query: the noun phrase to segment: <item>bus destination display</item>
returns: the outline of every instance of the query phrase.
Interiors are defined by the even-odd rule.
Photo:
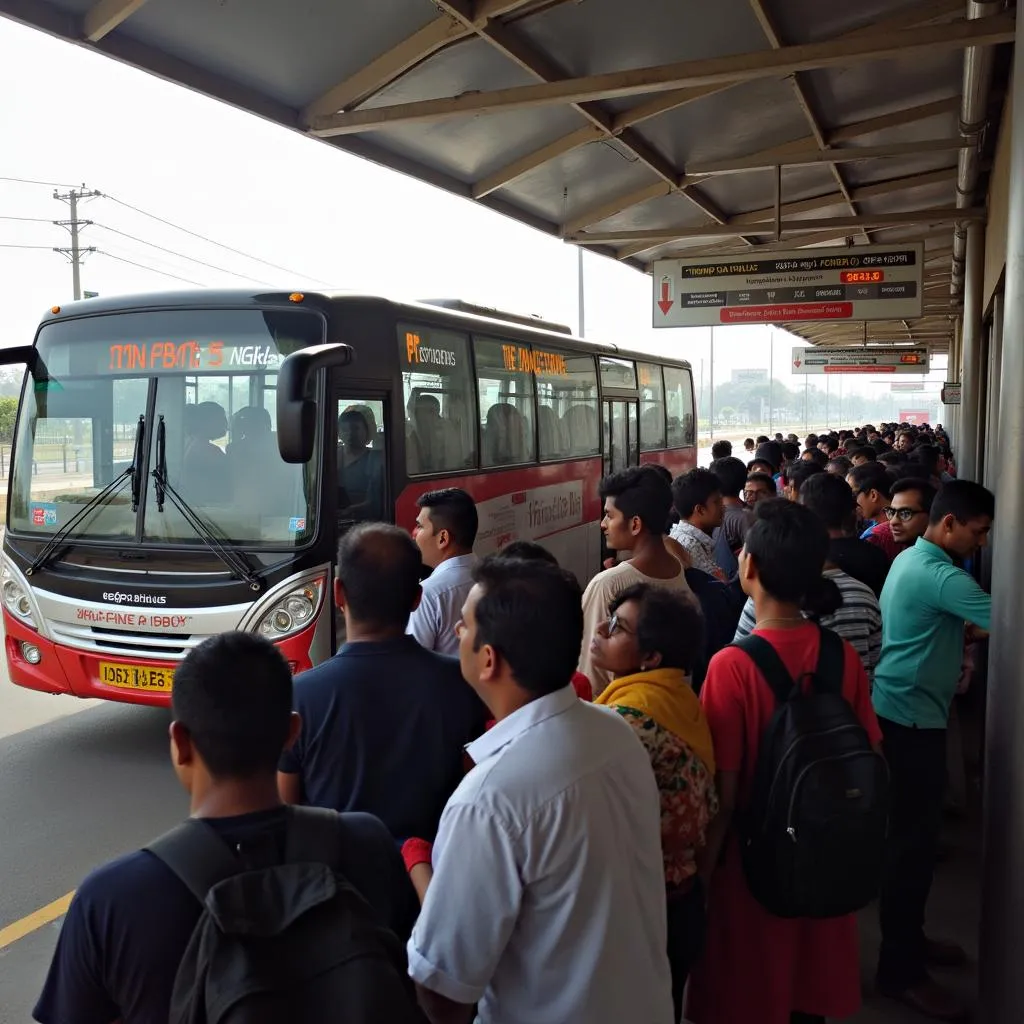
[[[678,327],[776,323],[791,321],[880,320],[919,318],[923,310],[923,245],[917,242],[888,246],[860,246],[801,250],[772,254],[770,258],[758,258],[756,247],[749,258],[732,257],[656,261],[651,268],[654,285],[653,318],[654,327]]]
[[[220,340],[204,340],[188,339],[183,341],[167,340],[156,340],[141,342],[118,342],[107,345],[106,371],[112,373],[131,371],[196,372],[246,368],[277,369],[284,357],[273,344],[244,344],[226,343]]]

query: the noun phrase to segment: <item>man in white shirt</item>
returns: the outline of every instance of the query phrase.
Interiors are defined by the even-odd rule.
[[[471,495],[459,488],[447,488],[422,494],[417,502],[419,510],[413,535],[425,565],[433,571],[422,585],[422,600],[410,618],[407,630],[426,649],[449,655],[459,653],[455,627],[460,617],[462,605],[473,585],[472,575],[476,562],[473,550],[478,528],[478,514]]]
[[[430,1024],[469,1024],[476,1004],[479,1024],[669,1024],[673,1014],[667,943],[658,791],[646,752],[623,719],[577,699],[570,684],[583,629],[579,588],[572,575],[551,564],[493,557],[481,562],[459,626],[462,673],[490,710],[498,724],[466,749],[476,764],[447,803],[433,849],[433,877],[408,948],[410,971]]]
[[[715,561],[714,552],[713,530],[723,525],[725,511],[721,481],[710,469],[696,468],[678,477],[672,485],[672,499],[680,520],[672,529],[670,536],[682,546],[690,558],[693,567],[723,582],[727,580],[726,571]]]

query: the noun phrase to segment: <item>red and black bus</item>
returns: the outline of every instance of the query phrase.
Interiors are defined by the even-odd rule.
[[[296,672],[329,657],[337,640],[330,594],[338,534],[360,520],[389,520],[411,529],[420,493],[445,486],[462,486],[478,501],[480,554],[517,539],[539,540],[584,581],[601,567],[599,479],[606,472],[648,461],[659,461],[676,475],[697,462],[693,386],[689,365],[572,337],[567,328],[452,302],[405,303],[361,295],[201,291],[119,299],[101,298],[50,310],[31,346],[0,352],[0,360],[27,363],[12,454],[1,586],[9,676],[18,685],[49,692],[149,704],[168,703],[175,666],[190,648],[215,633],[239,628],[260,633],[277,643]]]

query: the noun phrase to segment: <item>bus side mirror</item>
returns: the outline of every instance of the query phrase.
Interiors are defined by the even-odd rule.
[[[14,347],[0,348],[0,365],[8,365],[21,363],[26,364],[31,371],[35,366],[37,358],[37,351],[34,346],[12,346]]]
[[[322,368],[348,366],[354,358],[354,351],[349,345],[337,343],[313,346],[299,350],[286,357],[279,370],[277,386],[277,436],[279,452],[286,463],[306,463],[312,457],[318,412],[316,401],[308,396],[314,391],[310,386],[314,375]]]

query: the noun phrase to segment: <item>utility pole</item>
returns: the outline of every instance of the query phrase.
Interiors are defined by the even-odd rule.
[[[56,225],[68,228],[71,238],[71,247],[54,247],[54,250],[68,257],[71,263],[73,280],[73,297],[76,301],[81,299],[81,289],[80,270],[84,255],[96,252],[95,246],[81,248],[79,240],[79,228],[91,225],[92,221],[78,219],[78,200],[98,197],[102,194],[97,190],[86,190],[83,184],[82,189],[72,189],[62,195],[55,190],[52,198],[69,203],[70,219],[55,221]]]

